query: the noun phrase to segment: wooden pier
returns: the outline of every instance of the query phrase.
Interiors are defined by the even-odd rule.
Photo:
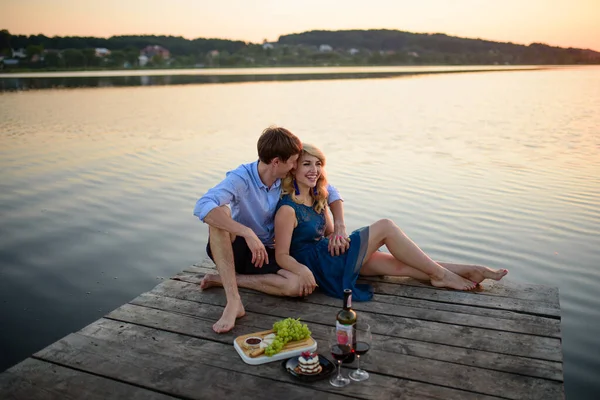
[[[276,320],[288,317],[299,317],[309,325],[321,353],[331,360],[327,350],[327,329],[333,325],[342,301],[316,292],[304,299],[279,298],[241,289],[246,316],[238,320],[234,330],[226,334],[215,334],[210,327],[221,315],[225,302],[224,291],[219,287],[200,292],[198,284],[205,273],[216,273],[211,262],[188,268],[79,331],[67,336],[0,374],[0,399],[7,399],[260,399],[336,399],[340,398],[383,399],[564,399],[564,389],[558,288],[516,283],[507,278],[501,282],[485,281],[480,292],[461,292],[439,289],[409,279],[384,277],[369,279],[376,289],[373,301],[352,304],[360,319],[368,321],[373,331],[373,347],[361,360],[361,366],[372,375],[368,381],[354,382],[342,389],[331,386],[327,380],[310,383],[301,383],[282,369],[281,361],[255,366],[244,364],[232,345],[234,338],[242,334],[269,329]]]

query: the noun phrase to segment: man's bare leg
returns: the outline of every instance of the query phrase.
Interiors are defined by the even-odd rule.
[[[296,275],[286,270],[281,269],[277,274],[249,275],[244,275],[238,274],[236,277],[238,287],[246,288],[277,296],[284,296],[295,297],[300,295],[300,288],[299,281]],[[206,274],[200,284],[201,289],[204,290],[214,286],[224,286],[222,278],[219,274]]]
[[[230,331],[234,327],[236,319],[245,315],[245,311],[241,301],[236,281],[235,268],[231,236],[227,231],[209,226],[210,240],[210,247],[215,264],[223,283],[227,301],[225,308],[221,317],[213,326],[213,330],[218,333],[222,333]]]

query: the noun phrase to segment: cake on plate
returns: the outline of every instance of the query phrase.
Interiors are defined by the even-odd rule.
[[[319,373],[322,371],[322,367],[319,361],[319,357],[317,353],[312,353],[308,351],[302,353],[298,360],[298,365],[296,368],[296,372],[306,375],[314,375]]]

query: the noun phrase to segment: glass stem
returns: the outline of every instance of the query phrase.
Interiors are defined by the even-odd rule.
[[[342,378],[341,371],[341,360],[338,360],[338,370],[337,379],[341,379]]]
[[[360,371],[360,355],[357,354],[356,356],[357,360],[357,370]]]

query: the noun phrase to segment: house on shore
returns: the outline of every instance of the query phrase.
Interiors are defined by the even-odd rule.
[[[140,55],[138,58],[138,63],[140,67],[147,65],[149,58],[145,55]]]
[[[150,61],[153,57],[158,56],[160,56],[163,60],[167,60],[170,58],[170,54],[169,50],[161,46],[157,45],[150,45],[143,48],[140,52],[140,56],[146,56]]]
[[[98,57],[103,58],[109,56],[111,53],[111,51],[106,48],[95,48],[95,56]]]
[[[18,48],[20,49],[11,49],[12,53],[12,58],[15,59],[19,59],[19,58],[23,59],[27,58],[27,54],[26,49],[22,48]]]

